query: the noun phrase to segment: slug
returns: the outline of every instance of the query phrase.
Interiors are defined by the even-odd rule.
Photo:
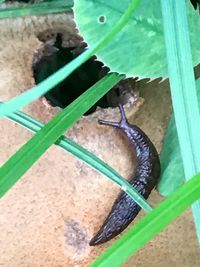
[[[135,125],[132,125],[127,121],[124,109],[122,105],[119,105],[120,112],[121,118],[120,122],[115,122],[100,120],[98,122],[103,125],[108,125],[120,129],[123,134],[127,137],[132,147],[136,154],[137,160],[137,164],[134,176],[130,179],[130,183],[146,200],[150,194],[152,190],[157,184],[160,173],[160,162],[158,154],[154,145],[146,135],[140,128]],[[125,192],[121,192],[118,197],[115,201],[110,212],[104,222],[100,229],[97,233],[91,240],[89,244],[91,246],[98,245],[108,241],[121,233],[134,219],[142,208],[128,196]]]

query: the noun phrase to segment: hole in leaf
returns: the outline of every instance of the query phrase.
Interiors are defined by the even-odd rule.
[[[99,16],[98,21],[98,22],[102,24],[106,22],[106,16],[103,15]]]

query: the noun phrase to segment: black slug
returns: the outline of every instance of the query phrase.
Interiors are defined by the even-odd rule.
[[[100,124],[112,126],[121,130],[123,134],[125,134],[136,153],[137,159],[137,163],[136,170],[134,176],[130,181],[131,184],[146,200],[150,194],[152,190],[156,185],[160,174],[160,162],[158,154],[155,147],[150,140],[146,135],[140,128],[135,125],[130,125],[126,118],[124,109],[122,105],[119,105],[121,116],[120,122],[114,122],[99,120]],[[118,235],[132,222],[137,215],[141,209],[139,205],[134,202],[125,192],[121,192],[118,197],[115,201],[111,210],[109,214],[105,220],[102,226],[95,236],[91,240],[89,245],[92,246],[98,245],[110,240]]]

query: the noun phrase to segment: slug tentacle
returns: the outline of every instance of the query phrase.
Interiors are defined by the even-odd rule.
[[[160,163],[158,154],[154,146],[150,140],[146,135],[140,128],[135,125],[130,125],[126,118],[124,110],[122,105],[119,106],[121,117],[120,122],[112,122],[100,120],[99,121],[100,124],[111,126],[120,129],[125,135],[128,138],[136,153],[137,159],[137,165],[134,177],[130,181],[131,184],[146,200],[157,183],[160,173]],[[139,205],[132,200],[125,192],[121,192],[118,197],[115,201],[111,210],[100,229],[97,233],[91,240],[89,244],[92,246],[101,244],[115,237],[123,231],[134,219],[137,215],[141,209]]]
[[[120,122],[116,122],[103,120],[98,120],[98,123],[102,125],[112,126],[113,127],[117,128],[121,128],[126,125],[128,125],[128,121],[127,121],[124,109],[122,105],[120,104],[119,103],[120,115],[121,113],[121,118]]]

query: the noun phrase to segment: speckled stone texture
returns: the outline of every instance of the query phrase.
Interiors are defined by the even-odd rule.
[[[7,267],[37,267],[41,266],[50,267],[85,267],[112,242],[97,247],[89,247],[88,242],[93,235],[97,231],[111,207],[119,189],[104,177],[68,153],[56,146],[52,146],[41,158],[0,201],[0,266]],[[33,86],[34,82],[31,67],[34,53],[43,45],[37,38],[42,33],[62,32],[68,45],[81,42],[76,34],[70,14],[57,15],[11,19],[0,21],[0,98],[4,101],[13,97]],[[195,234],[190,211],[186,213],[135,255],[125,266],[134,267],[167,267],[172,264],[176,267],[194,267],[199,266],[200,251],[196,244]],[[134,169],[135,159],[126,140],[114,129],[97,125],[97,118],[106,119],[119,118],[119,113],[117,109],[98,110],[90,116],[81,118],[68,132],[68,136],[104,160],[127,178],[131,177]],[[156,82],[147,84],[143,81],[139,83],[141,95],[145,102],[140,98],[135,104],[126,109],[128,118],[143,129],[150,137],[160,151],[167,120],[171,111],[170,99],[167,82],[160,84]],[[4,163],[15,151],[33,135],[18,125],[4,118],[0,118],[0,164]],[[57,113],[58,109],[46,106],[44,100],[40,99],[23,109],[29,114],[45,122]],[[155,191],[149,200],[155,205],[163,199]]]

